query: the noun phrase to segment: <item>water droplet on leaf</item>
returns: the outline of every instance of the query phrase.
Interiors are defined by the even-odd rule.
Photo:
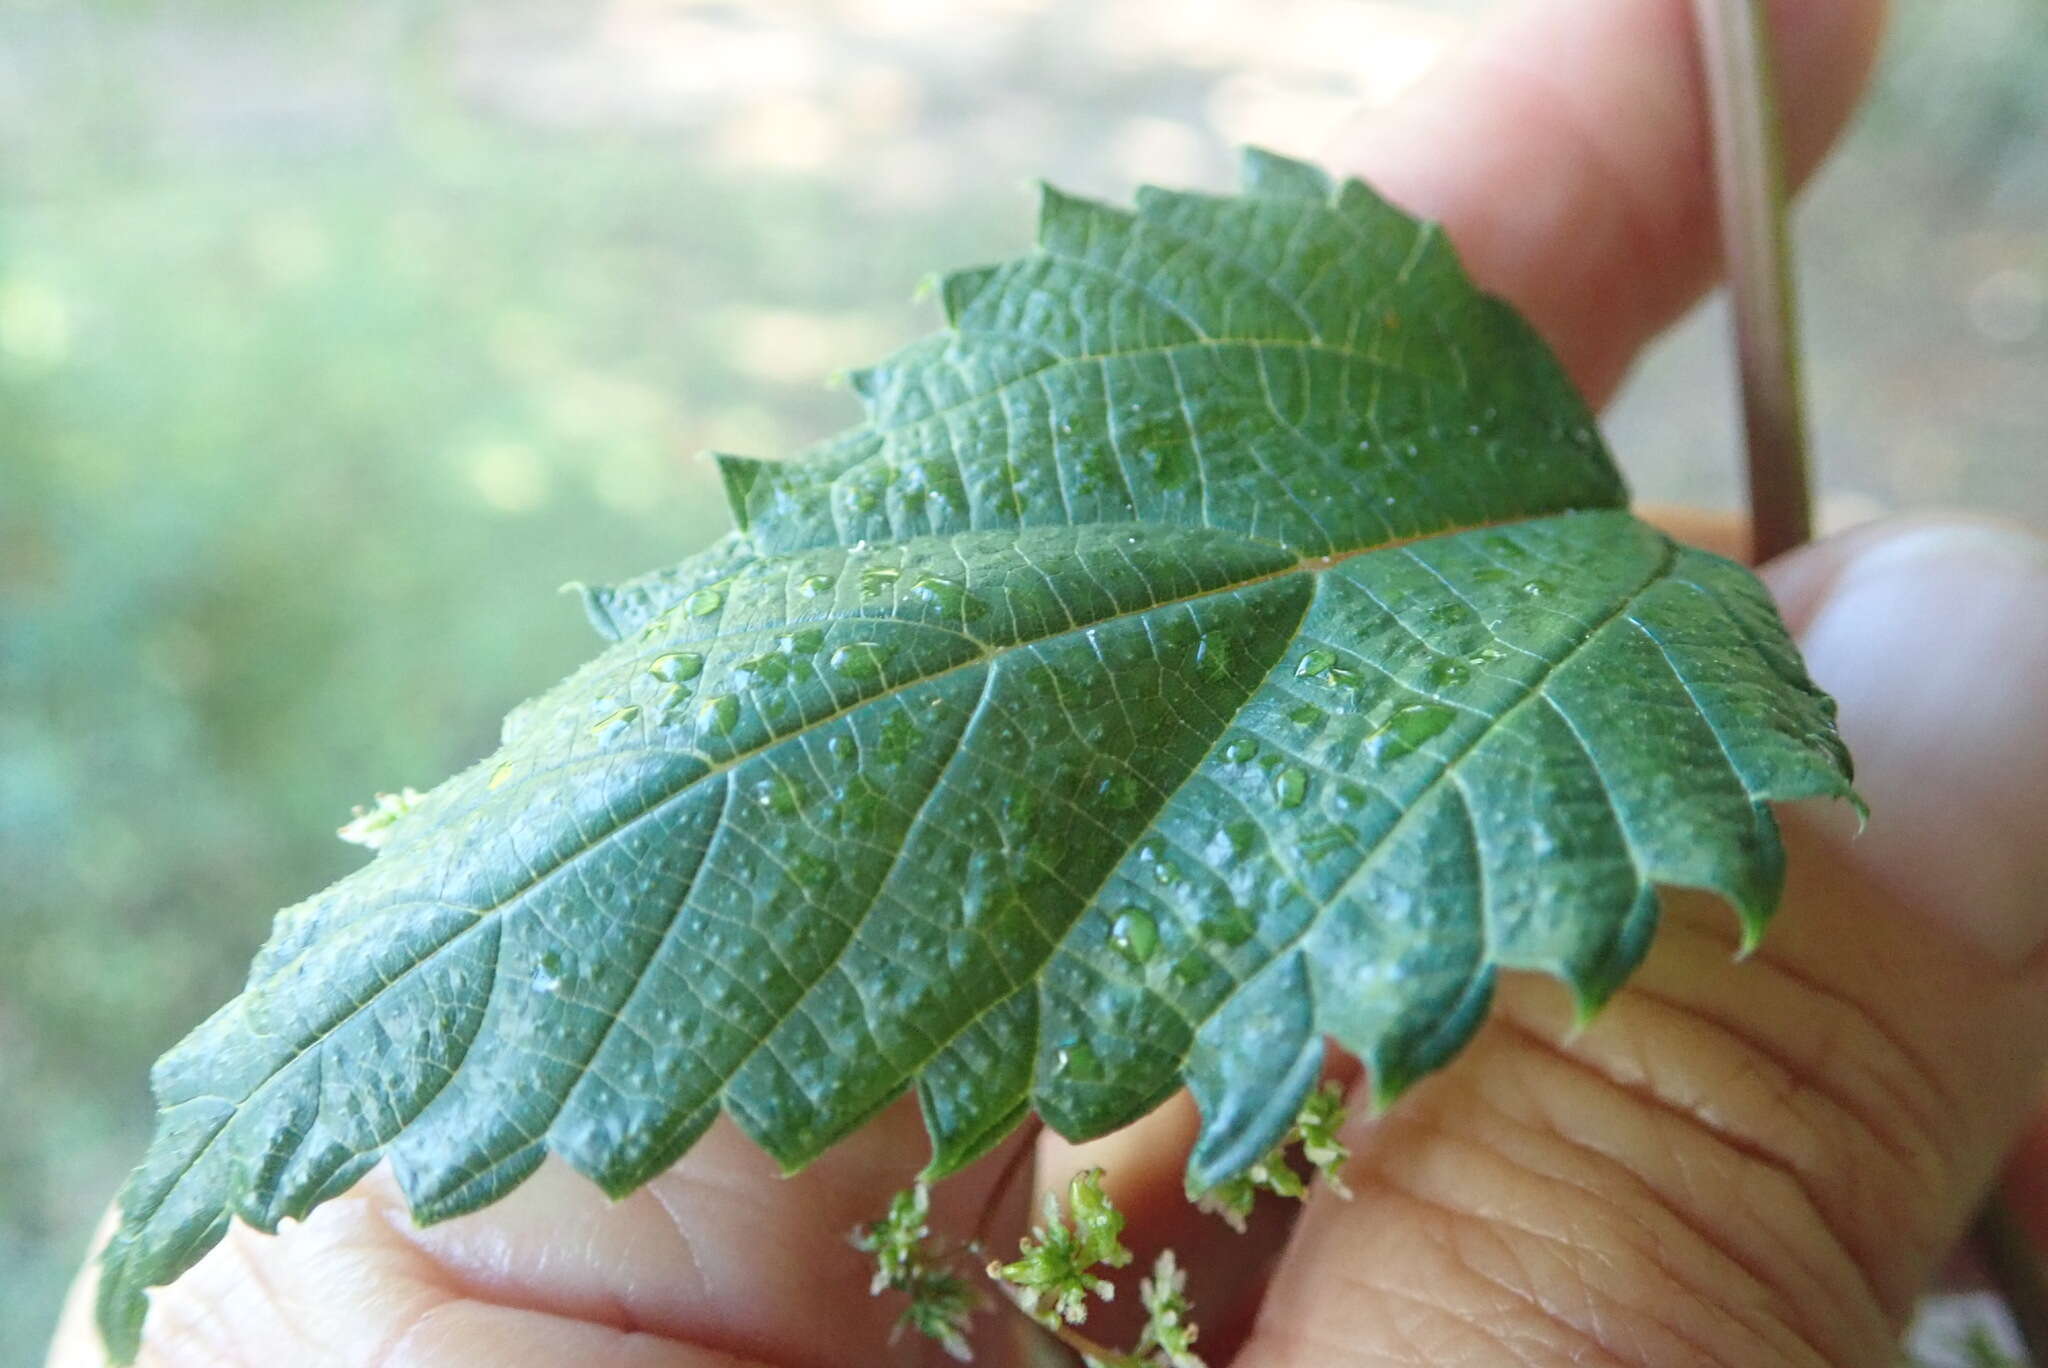
[[[1111,942],[1133,965],[1142,965],[1152,957],[1158,946],[1158,931],[1154,919],[1143,908],[1131,906],[1125,908],[1117,918],[1111,930]]]
[[[1098,1081],[1103,1075],[1100,1059],[1088,1041],[1074,1040],[1059,1046],[1055,1055],[1055,1073],[1075,1081],[1088,1082]]]
[[[698,711],[699,725],[705,730],[720,734],[730,733],[738,722],[740,711],[739,700],[731,695],[718,695],[705,700]]]
[[[1447,706],[1433,704],[1412,704],[1399,709],[1367,741],[1368,752],[1375,761],[1384,762],[1405,756],[1445,730],[1455,718],[1456,712]]]
[[[880,675],[890,653],[889,648],[873,641],[859,641],[845,644],[835,648],[828,658],[828,664],[834,671],[853,679],[873,679]]]
[[[1205,939],[1225,947],[1240,946],[1250,939],[1256,930],[1256,923],[1249,910],[1241,905],[1230,904],[1203,915],[1197,922],[1197,930]]]
[[[648,673],[655,678],[668,683],[679,683],[693,679],[700,674],[703,666],[703,658],[699,653],[678,651],[663,654],[655,658],[648,666]]]

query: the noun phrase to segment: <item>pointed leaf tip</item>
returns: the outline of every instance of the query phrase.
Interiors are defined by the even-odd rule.
[[[726,500],[736,526],[743,532],[749,530],[753,515],[753,493],[763,481],[773,479],[775,463],[751,457],[715,452],[709,454],[717,466]]]
[[[1246,191],[1258,194],[1326,201],[1332,196],[1333,186],[1330,178],[1319,166],[1248,145],[1240,153],[1241,180]]]

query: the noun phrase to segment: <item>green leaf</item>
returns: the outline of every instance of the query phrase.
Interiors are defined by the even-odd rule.
[[[118,1354],[134,1353],[149,1287],[177,1277],[238,1218],[271,1230],[388,1161],[421,1220],[467,1212],[510,1190],[551,1151],[616,1194],[673,1164],[720,1111],[795,1169],[914,1085],[932,1133],[934,1178],[983,1153],[1034,1107],[1067,1136],[1101,1134],[1189,1085],[1205,1118],[1190,1177],[1206,1188],[1259,1160],[1295,1122],[1330,1035],[1365,1059],[1380,1103],[1452,1056],[1480,1022],[1501,968],[1556,974],[1590,1012],[1638,962],[1655,927],[1657,884],[1697,885],[1727,897],[1753,939],[1780,894],[1783,858],[1768,802],[1848,792],[1846,754],[1767,597],[1746,572],[1637,523],[1584,406],[1529,329],[1467,282],[1437,231],[1305,166],[1254,153],[1240,196],[1141,191],[1135,214],[1047,192],[1034,253],[942,282],[948,330],[852,377],[866,423],[792,463],[723,462],[740,529],[699,557],[585,600],[611,648],[508,720],[503,749],[395,817],[369,865],[280,917],[242,992],[157,1065],[160,1126],[106,1254],[100,1320]]]

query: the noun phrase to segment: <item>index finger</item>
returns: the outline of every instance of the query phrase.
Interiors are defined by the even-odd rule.
[[[1515,305],[1559,353],[1571,375],[1595,405],[1607,399],[1639,349],[1698,299],[1718,271],[1709,138],[1688,3],[1683,0],[1575,0],[1521,5],[1482,31],[1390,112],[1366,116],[1344,132],[1331,153],[1338,169],[1361,175],[1398,205],[1442,221],[1475,280]],[[1881,0],[1773,0],[1769,7],[1782,81],[1786,165],[1796,184],[1812,171],[1839,133],[1867,77],[1887,8]]]

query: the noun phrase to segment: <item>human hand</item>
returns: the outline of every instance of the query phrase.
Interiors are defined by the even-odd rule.
[[[1565,994],[1547,982],[1504,985],[1495,1019],[1452,1068],[1417,1087],[1387,1118],[1353,1123],[1350,1203],[1318,1192],[1291,1230],[1260,1225],[1242,1242],[1194,1220],[1178,1192],[1186,1106],[1169,1108],[1116,1139],[1115,1182],[1136,1234],[1171,1240],[1194,1271],[1212,1365],[1481,1364],[1883,1364],[1908,1306],[2030,1115],[2048,1047],[2048,983],[2036,951],[2047,930],[2048,548],[2011,532],[1927,521],[1865,530],[1793,555],[1766,571],[1822,685],[1837,695],[1874,822],[1853,844],[1837,813],[1787,813],[1793,877],[1779,921],[1754,958],[1732,967],[1733,916],[1703,900],[1677,895],[1650,961],[1593,1026],[1573,1034]],[[926,1154],[914,1110],[902,1105],[792,1180],[723,1122],[675,1169],[617,1205],[554,1163],[494,1208],[418,1231],[383,1173],[273,1239],[239,1228],[182,1281],[156,1293],[142,1362],[164,1365],[863,1365],[920,1359],[927,1346],[888,1341],[894,1306],[867,1297],[865,1262],[843,1239],[912,1177]],[[1692,300],[1712,272],[1712,211],[1684,0],[1556,0],[1507,21],[1392,114],[1349,137],[1337,157],[1408,208],[1443,219],[1478,278],[1525,310],[1591,396],[1604,399],[1636,350]],[[1854,100],[1878,20],[1875,0],[1786,0],[1776,6],[1794,170],[1811,168]],[[935,1226],[972,1230],[1001,1185],[1004,1152],[940,1187]],[[51,1362],[69,1368],[100,1362],[82,1295],[75,1295]],[[981,1361],[1008,1361],[992,1317]],[[991,1223],[1014,1231],[1015,1201]]]

